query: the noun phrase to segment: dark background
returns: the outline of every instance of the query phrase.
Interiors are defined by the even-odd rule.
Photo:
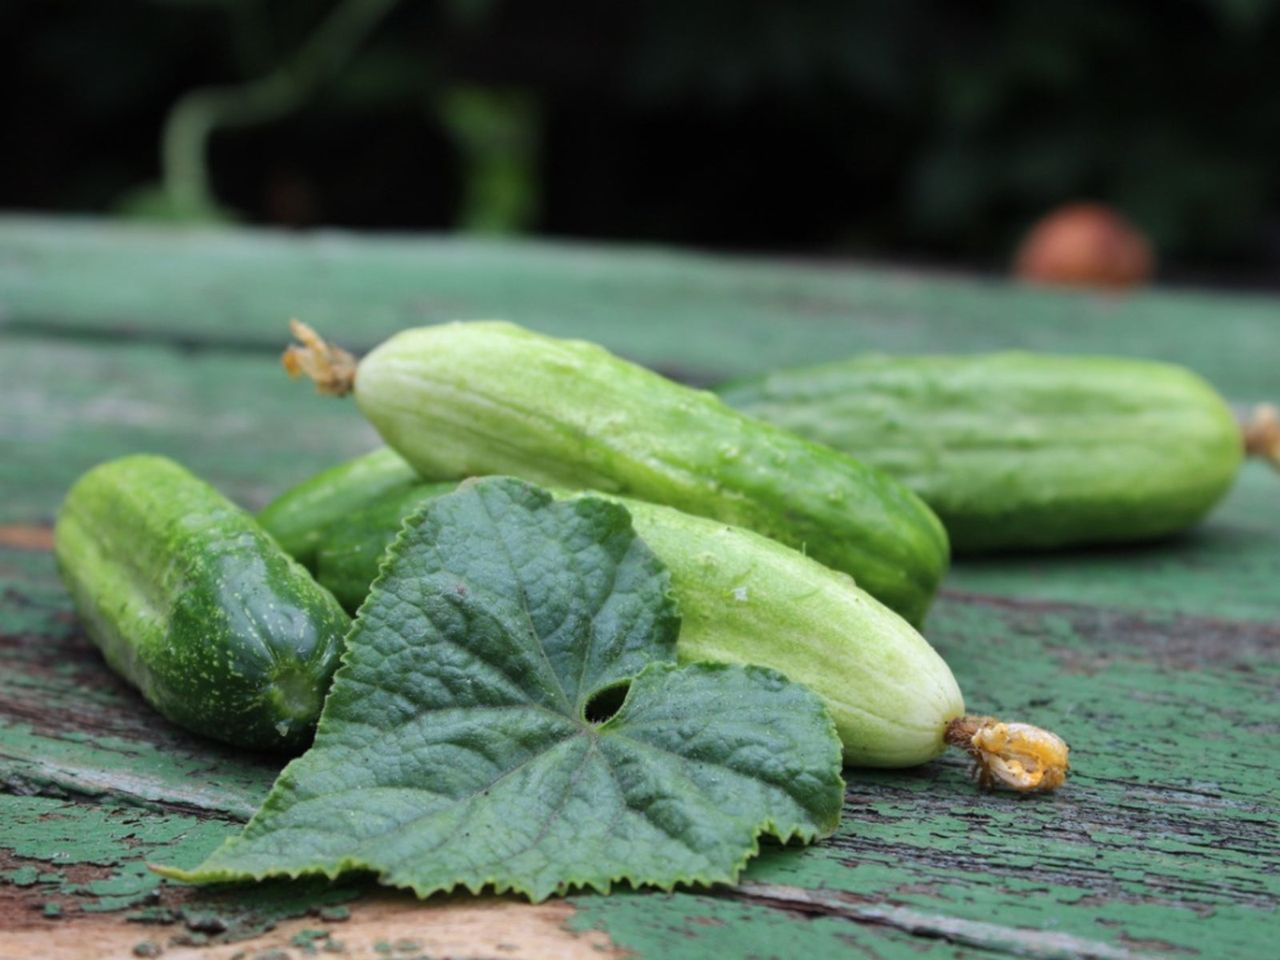
[[[852,256],[1003,270],[1028,224],[1060,202],[1092,198],[1114,205],[1152,238],[1166,278],[1254,285],[1280,284],[1280,3],[1264,0],[1009,2],[635,2],[451,0],[3,0],[0,4],[0,67],[10,111],[0,157],[0,207],[136,217],[402,229],[449,229],[650,241],[817,256]],[[207,139],[205,193],[161,166],[162,135],[176,102],[194,88],[243,84],[276,71],[284,96],[264,113],[217,121]],[[370,17],[368,38],[352,44],[354,31],[298,60],[328,16]]]

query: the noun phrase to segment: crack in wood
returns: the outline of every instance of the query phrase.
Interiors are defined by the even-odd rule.
[[[910,908],[868,901],[847,893],[774,884],[747,883],[723,892],[723,896],[781,910],[889,927],[913,935],[1035,960],[1061,960],[1068,957],[1080,960],[1146,960],[1157,955],[1136,952],[1127,948],[1066,934],[933,914]]]
[[[1040,842],[1034,861],[1011,859],[1007,853],[1027,830],[997,816],[1006,809],[993,808],[991,818],[984,811],[959,808],[953,795],[941,788],[934,793],[912,794],[902,816],[880,819],[880,837],[854,827],[827,840],[823,846],[837,854],[841,863],[852,869],[871,863],[907,864],[922,877],[980,874],[988,878],[1022,882],[1031,877],[1055,888],[1105,891],[1113,901],[1186,906],[1195,900],[1232,903],[1267,910],[1275,908],[1275,896],[1256,875],[1232,875],[1217,868],[1228,850],[1258,858],[1280,857],[1280,847],[1266,809],[1259,806],[1245,816],[1220,817],[1217,810],[1179,810],[1176,799],[1151,789],[1140,807],[1121,806],[1103,796],[1076,795],[1074,803],[1061,807],[1053,821],[1027,824]],[[941,843],[934,845],[913,835],[911,824],[936,820],[970,822],[976,835],[966,844]],[[1131,878],[1115,876],[1115,863],[1158,843],[1162,863],[1142,868],[1142,893],[1126,892]],[[850,825],[868,824],[855,801],[847,801],[843,817]],[[883,804],[900,792],[887,785],[878,800]],[[952,827],[949,838],[970,832]],[[904,825],[900,837],[893,827],[899,821]]]
[[[1045,617],[1064,617],[1079,636],[1101,639],[1086,650],[1071,650],[1064,655],[1064,662],[1072,671],[1095,673],[1118,661],[1140,658],[1161,667],[1245,667],[1261,661],[1274,661],[1280,648],[1280,624],[1183,614],[1149,616],[1120,608],[1023,597],[1012,597],[944,589],[938,595],[948,603],[1006,611],[1006,623],[1013,629],[1043,637]],[[1124,638],[1120,645],[1113,638]]]
[[[111,771],[46,762],[40,758],[0,752],[0,791],[19,795],[65,797],[71,799],[127,803],[145,809],[237,823],[247,822],[257,808],[256,804],[213,788],[185,787],[168,779],[147,777],[118,770]]]

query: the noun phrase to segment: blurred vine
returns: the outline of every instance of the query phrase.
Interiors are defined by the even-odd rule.
[[[1163,262],[1185,273],[1275,284],[1280,276],[1280,97],[1280,0],[1080,0],[1076,3],[825,0],[650,0],[636,5],[567,0],[548,5],[499,0],[63,0],[8,0],[0,5],[0,83],[11,92],[0,206],[187,218],[221,216],[273,224],[544,233],[742,248],[960,262],[1003,269],[1024,229],[1058,203],[1092,198],[1118,209],[1151,237]]]
[[[537,165],[539,118],[535,99],[518,91],[496,91],[465,86],[445,90],[438,105],[442,120],[460,154],[463,173],[463,189],[456,226],[467,232],[494,234],[520,233],[532,226],[537,213]]]
[[[175,215],[191,219],[220,218],[223,214],[211,187],[206,149],[211,135],[219,128],[252,125],[276,119],[303,105],[322,81],[339,71],[399,0],[341,0],[295,52],[263,77],[240,85],[198,88],[183,95],[173,107],[165,123],[162,139],[163,188]]]

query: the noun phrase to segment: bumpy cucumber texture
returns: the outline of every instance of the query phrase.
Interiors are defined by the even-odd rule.
[[[132,456],[99,465],[79,479],[68,494],[57,520],[55,540],[58,565],[86,629],[112,668],[136,686],[157,711],[190,730],[243,747],[290,751],[300,749],[309,740],[338,660],[349,619],[338,603],[245,512],[171,460],[150,456]]]
[[[808,368],[779,371],[725,385],[719,392],[729,404],[751,415],[850,454],[891,473],[922,497],[941,516],[957,552],[1147,540],[1180,531],[1203,517],[1230,487],[1242,460],[1241,430],[1223,399],[1195,373],[1169,364],[1116,358],[1000,353],[969,356],[864,356]]]
[[[354,387],[360,409],[390,445],[424,476],[437,478],[506,473],[539,483],[626,495],[750,529],[801,550],[830,567],[853,576],[860,586],[913,622],[921,622],[948,562],[946,533],[930,509],[898,481],[844,454],[734,411],[710,393],[690,389],[616,357],[595,344],[549,338],[500,321],[450,324],[404,331],[376,348],[358,364]]]

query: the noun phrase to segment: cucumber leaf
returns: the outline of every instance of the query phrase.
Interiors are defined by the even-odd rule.
[[[826,707],[807,689],[763,668],[674,663],[679,619],[665,567],[634,532],[626,508],[592,497],[554,503],[546,492],[511,478],[487,478],[427,504],[406,521],[354,625],[312,748],[287,766],[251,823],[192,872],[159,866],[164,875],[200,883],[368,870],[385,884],[410,888],[420,896],[453,889],[515,891],[536,900],[580,886],[607,892],[614,881],[668,888],[677,883],[733,882],[758,847],[759,834],[810,841],[835,830],[843,794],[839,743]]]

